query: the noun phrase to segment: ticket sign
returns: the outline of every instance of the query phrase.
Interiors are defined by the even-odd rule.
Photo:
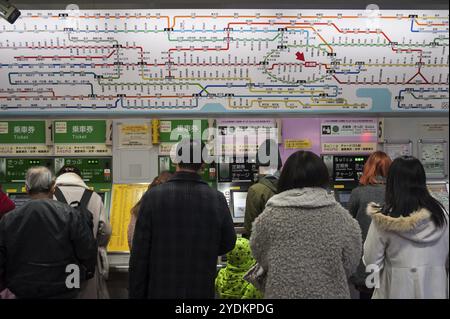
[[[74,143],[78,144],[85,143],[106,143],[106,121],[90,120],[84,120],[82,121],[54,121],[54,142],[59,144],[64,143]]]
[[[46,144],[46,121],[0,121],[0,154],[5,155],[25,155],[40,154],[45,155],[50,153],[50,148]]]
[[[178,142],[185,136],[195,137],[206,139],[202,134],[209,126],[207,120],[160,120],[160,142],[165,143],[174,143]],[[173,138],[172,140],[171,135]]]
[[[45,133],[46,129],[46,125],[45,121],[9,121],[3,122],[3,120],[0,124],[0,144],[42,144],[46,144],[46,138]]]
[[[53,129],[55,148],[55,155],[111,155],[111,147],[107,145],[106,140],[107,126],[107,122],[102,120],[75,120],[71,121],[55,121],[54,124]]]
[[[128,252],[129,250],[127,235],[128,227],[131,217],[131,210],[134,206],[141,198],[148,188],[148,184],[115,184],[113,187],[113,192],[110,219],[112,229],[112,233],[108,248],[108,252]]]

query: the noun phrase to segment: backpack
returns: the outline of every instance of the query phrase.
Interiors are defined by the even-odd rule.
[[[54,194],[57,200],[62,203],[67,204],[73,208],[79,213],[82,218],[86,220],[90,226],[93,232],[93,214],[89,211],[87,207],[90,200],[93,194],[92,190],[85,189],[81,198],[80,201],[74,201],[69,204],[66,199],[59,187],[55,187],[55,191]],[[82,269],[82,272],[86,280],[93,278],[95,270]],[[94,264],[98,263],[95,260]]]

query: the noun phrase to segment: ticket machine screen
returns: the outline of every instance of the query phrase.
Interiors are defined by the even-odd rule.
[[[358,182],[363,172],[364,165],[367,160],[368,156],[334,156],[333,161],[333,178],[335,182]]]

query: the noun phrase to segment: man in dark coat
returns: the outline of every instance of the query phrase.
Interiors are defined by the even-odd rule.
[[[74,298],[78,296],[81,281],[91,278],[94,272],[97,253],[97,248],[92,229],[92,217],[65,204],[53,200],[54,178],[51,172],[45,167],[30,168],[26,175],[26,189],[31,198],[28,202],[21,207],[5,215],[0,221],[0,287],[7,288],[18,298]]]
[[[189,141],[179,144],[178,155],[182,157],[177,166],[177,171],[171,179],[166,183],[150,189],[143,197],[136,225],[130,261],[129,280],[129,290],[130,298],[180,299],[197,298],[215,298],[215,289],[214,285],[218,256],[223,255],[232,250],[235,244],[236,236],[232,219],[226,200],[223,194],[209,187],[207,183],[203,181],[198,173],[202,166],[201,161],[194,161],[194,152],[200,152],[203,148],[201,143]],[[181,155],[189,151],[188,160]]]

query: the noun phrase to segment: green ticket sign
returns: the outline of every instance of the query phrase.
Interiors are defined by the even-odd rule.
[[[208,128],[208,120],[193,120],[185,119],[183,120],[160,120],[160,143],[175,143],[180,141],[183,137],[187,136],[197,138],[207,139],[203,136],[203,132]]]
[[[59,144],[68,143],[73,144],[96,143],[105,143],[106,139],[106,121],[102,120],[75,120],[71,121],[54,121],[54,142]]]
[[[25,121],[0,121],[0,154],[5,155],[48,155],[51,151],[50,147],[46,144],[47,140],[46,135],[47,126],[46,121],[39,121],[35,120]]]
[[[107,121],[103,120],[71,120],[67,121],[54,121],[53,125],[54,149],[54,155],[95,155],[106,156],[111,155],[111,147],[107,143],[107,139],[106,137],[108,129]]]
[[[0,121],[0,144],[46,144],[46,125],[45,121]]]

